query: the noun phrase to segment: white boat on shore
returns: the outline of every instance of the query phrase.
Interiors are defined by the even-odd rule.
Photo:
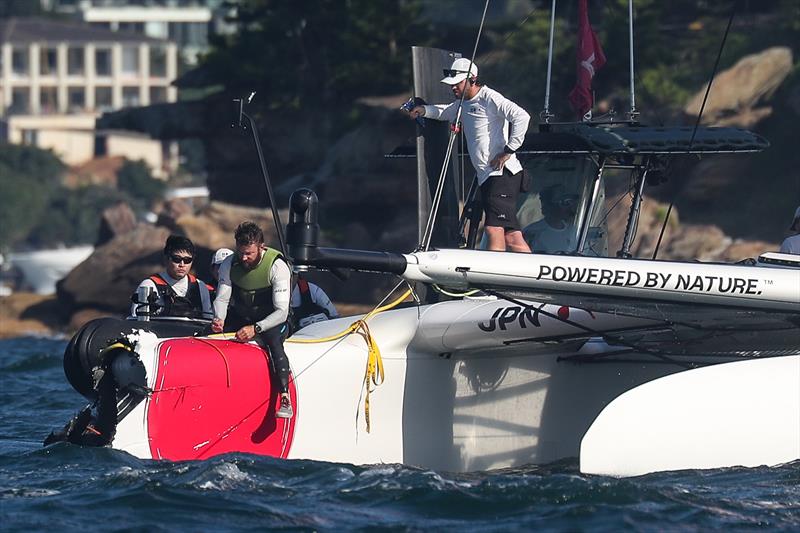
[[[25,282],[33,292],[43,295],[55,294],[56,290],[56,283],[68,275],[71,270],[90,256],[94,250],[94,246],[88,245],[10,253],[5,257],[10,266],[18,268],[22,274]]]

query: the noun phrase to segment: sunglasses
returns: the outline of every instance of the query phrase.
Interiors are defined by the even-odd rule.
[[[193,257],[189,256],[170,255],[170,260],[175,264],[191,264],[193,261]]]
[[[458,74],[465,74],[468,72],[464,71],[449,69],[443,69],[444,76],[447,77],[453,77],[457,75]]]
[[[565,198],[555,202],[557,206],[558,205],[562,207],[571,207],[576,204],[576,200],[571,198]]]

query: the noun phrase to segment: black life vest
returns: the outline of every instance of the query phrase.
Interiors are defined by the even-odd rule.
[[[188,280],[189,284],[186,296],[179,296],[164,278],[159,274],[154,274],[149,278],[155,285],[161,299],[164,303],[164,307],[155,311],[154,316],[173,316],[195,318],[204,318],[203,312],[203,308],[199,285],[200,281],[192,274],[188,274]]]
[[[296,328],[303,319],[314,315],[323,314],[329,319],[331,318],[330,313],[325,307],[319,305],[313,301],[310,292],[310,287],[308,281],[302,277],[297,277],[297,285],[300,292],[300,305],[293,309],[294,319]]]

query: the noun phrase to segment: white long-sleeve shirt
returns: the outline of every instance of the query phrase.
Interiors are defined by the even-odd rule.
[[[338,312],[327,294],[322,288],[312,282],[308,282],[309,288],[309,294],[312,302],[325,309],[328,313],[330,318],[338,317]],[[302,303],[302,298],[300,289],[296,284],[291,294],[290,304],[294,308],[299,308]]]
[[[795,254],[800,254],[800,234],[788,237],[783,241],[783,242],[780,248],[780,253]]]
[[[505,145],[512,150],[517,150],[522,146],[531,116],[522,108],[496,91],[483,85],[473,99],[464,100],[461,120],[471,161],[477,173],[479,185],[484,183],[490,175],[502,175],[502,170],[496,170],[490,165],[490,161],[499,154],[503,153]],[[454,121],[457,114],[460,99],[449,104],[425,105],[425,118],[444,121]],[[504,165],[513,174],[517,174],[523,168],[513,153]]]
[[[285,322],[288,317],[290,302],[291,272],[285,260],[278,258],[274,262],[270,270],[269,278],[271,283],[274,311],[256,323],[263,332]],[[217,287],[217,293],[213,303],[215,317],[225,321],[232,292],[232,285],[230,275],[231,268],[235,255],[231,255],[221,263],[219,271],[219,283]]]
[[[158,273],[170,286],[179,297],[186,297],[189,287],[189,277],[188,275],[178,280],[168,275],[166,271]],[[209,291],[205,283],[198,279],[199,289],[202,307],[202,314],[204,318],[211,318],[213,315],[212,306]],[[141,282],[137,288],[142,287],[150,287],[152,291],[158,294],[156,284],[149,277]],[[166,304],[159,293],[156,303],[158,307],[162,307]],[[131,317],[136,317],[136,310],[139,304],[133,303],[131,307]]]

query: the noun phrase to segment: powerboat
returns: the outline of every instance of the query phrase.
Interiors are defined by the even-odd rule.
[[[416,296],[362,317],[346,317],[313,324],[292,335],[285,344],[292,371],[293,419],[275,418],[278,396],[270,382],[269,354],[258,346],[209,335],[205,323],[159,319],[131,321],[104,319],[87,324],[76,336],[65,353],[65,371],[72,385],[96,405],[65,428],[63,438],[85,444],[98,442],[143,458],[178,460],[202,459],[230,451],[359,464],[389,462],[452,471],[486,470],[579,457],[582,472],[625,476],[663,470],[778,464],[800,459],[800,257],[767,253],[754,263],[727,264],[627,258],[646,180],[664,168],[665,160],[685,154],[755,152],[769,145],[757,135],[732,128],[701,128],[690,147],[688,129],[573,124],[550,125],[529,137],[519,156],[534,178],[530,192],[520,197],[519,216],[525,226],[543,221],[556,183],[571,207],[561,248],[547,253],[493,252],[470,246],[421,250],[406,254],[318,247],[317,195],[305,188],[292,195],[286,241],[294,269],[350,269],[393,274]],[[633,190],[625,236],[616,257],[607,257],[606,192],[616,171]]]

